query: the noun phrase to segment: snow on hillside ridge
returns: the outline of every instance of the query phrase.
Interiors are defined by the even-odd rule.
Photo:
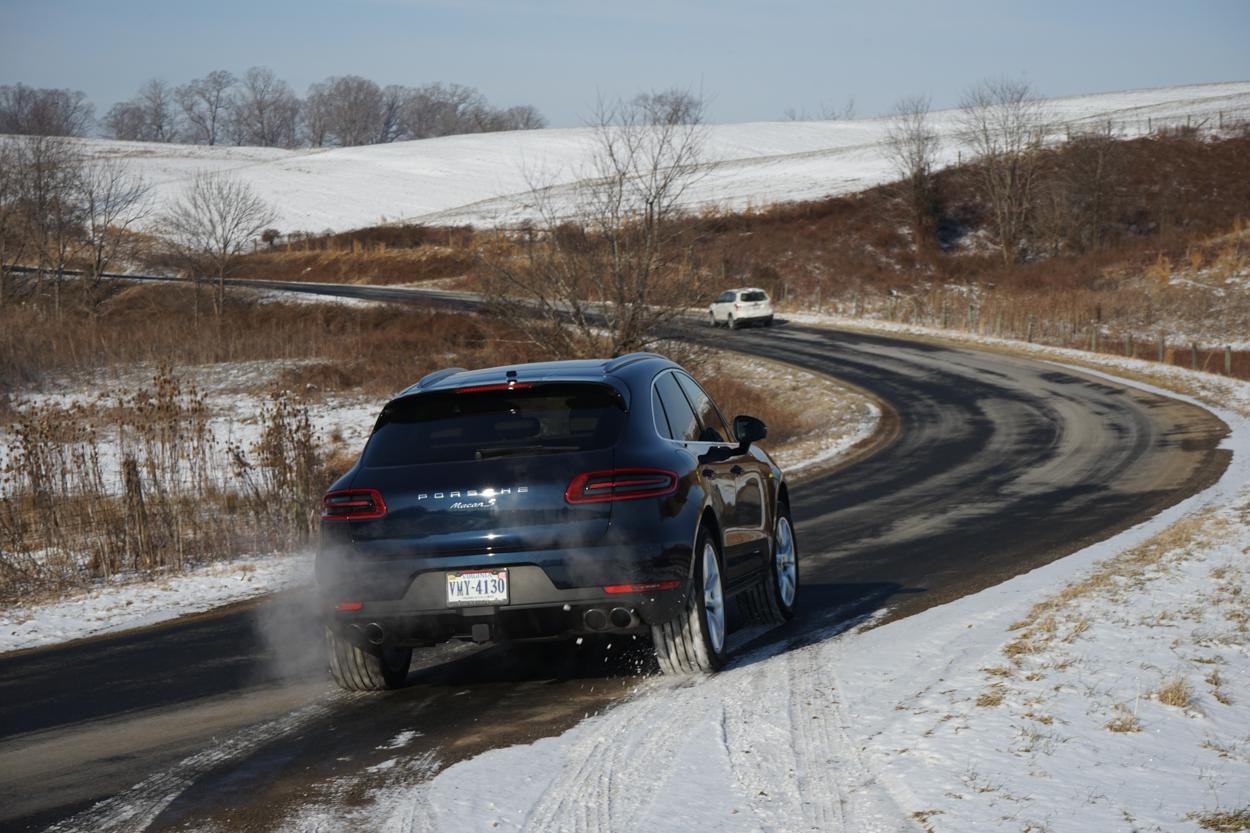
[[[246,181],[277,208],[279,231],[339,231],[399,221],[438,224],[506,225],[533,216],[533,207],[524,204],[532,180],[554,188],[556,194],[579,178],[593,150],[591,131],[585,127],[455,136],[352,148],[298,150],[170,145],[102,140],[82,140],[92,154],[128,158],[152,184],[155,207],[169,203],[197,170],[225,171]],[[768,122],[716,125],[708,127],[705,175],[688,194],[688,205],[735,209],[856,192],[893,178],[881,146],[887,122],[884,118],[833,122]],[[1046,102],[1054,121],[1080,127],[1111,124],[1117,132],[1132,136],[1160,126],[1225,119],[1250,119],[1250,81],[1065,97]],[[934,126],[943,134],[942,163],[956,161],[961,149],[954,140],[957,111],[934,112]]]

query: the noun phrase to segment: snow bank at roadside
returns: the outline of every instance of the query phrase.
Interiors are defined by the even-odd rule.
[[[59,601],[36,605],[8,607],[0,611],[0,653],[56,644],[72,640],[147,626],[308,583],[312,575],[310,553],[279,556],[252,556],[200,566],[183,572],[163,574],[156,578],[129,576],[101,582],[90,589]]]

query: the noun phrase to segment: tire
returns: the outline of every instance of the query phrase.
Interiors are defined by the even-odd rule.
[[[652,627],[652,635],[657,659],[662,673],[670,675],[679,675],[716,672],[724,664],[727,623],[719,547],[705,527],[701,527],[696,543],[695,553],[694,592],[680,615],[666,623]]]
[[[349,691],[377,691],[400,688],[406,680],[412,656],[412,648],[379,648],[376,653],[358,645],[328,627],[325,631],[328,665],[331,676],[340,687]]]
[[[773,316],[769,316],[765,318],[763,323],[765,327],[771,327],[773,324]]]
[[[773,553],[764,579],[742,595],[749,619],[761,624],[779,624],[790,620],[793,616],[799,587],[798,550],[788,507],[784,502],[779,502],[772,547]]]
[[[709,325],[713,328],[717,327],[717,322],[714,313],[710,312],[709,311],[708,320]]]
[[[727,318],[727,325],[728,329],[733,330],[737,329],[739,325],[731,313]]]

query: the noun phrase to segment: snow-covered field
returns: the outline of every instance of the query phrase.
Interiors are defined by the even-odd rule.
[[[1171,368],[1161,374],[1195,393],[1232,428],[1233,462],[1216,486],[1101,544],[983,592],[880,627],[829,633],[805,646],[743,657],[715,677],[693,681],[651,680],[626,702],[558,737],[491,752],[451,767],[422,784],[431,762],[397,754],[375,770],[395,773],[372,790],[372,801],[354,809],[309,804],[284,829],[328,832],[367,822],[394,831],[909,831],[1158,831],[1239,830],[1250,820],[1250,544],[1250,384]],[[1108,369],[1136,374],[1161,370],[1145,361],[1107,360]]]
[[[251,185],[278,209],[280,232],[342,230],[390,222],[508,224],[534,214],[526,200],[532,180],[555,188],[557,199],[563,188],[586,175],[593,147],[591,131],[583,127],[449,137],[364,147],[297,151],[83,140],[91,154],[126,157],[155,186],[152,198],[157,207],[172,199],[197,170],[226,171]],[[685,197],[690,205],[737,209],[855,192],[893,178],[881,146],[887,123],[883,118],[834,122],[768,122],[709,126],[707,134],[704,175]],[[1088,95],[1048,100],[1047,107],[1053,122],[1077,129],[1110,126],[1124,135],[1189,121],[1214,126],[1222,113],[1227,120],[1250,118],[1250,81]],[[950,164],[960,155],[954,111],[935,112],[932,123],[943,137],[941,160]]]

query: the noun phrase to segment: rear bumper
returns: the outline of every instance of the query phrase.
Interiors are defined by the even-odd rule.
[[[477,638],[484,633],[474,625],[485,625],[490,640],[556,638],[609,632],[626,633],[646,631],[679,615],[685,608],[688,590],[687,568],[681,559],[669,559],[648,569],[613,570],[601,574],[591,586],[557,586],[551,576],[568,579],[568,569],[550,570],[536,564],[483,563],[481,556],[472,559],[454,558],[431,568],[429,560],[363,564],[361,558],[332,563],[323,555],[318,562],[318,580],[323,610],[330,626],[354,640],[380,631],[384,645],[430,645],[456,637]],[[470,607],[448,605],[446,571],[506,567],[509,572],[509,602]],[[678,582],[676,588],[629,592],[607,592],[605,588],[619,583]],[[337,610],[344,603],[359,603],[359,609]]]
[[[429,571],[417,576],[402,599],[385,601],[362,600],[359,610],[343,611],[334,609],[345,599],[323,593],[323,601],[330,626],[353,639],[398,646],[435,644],[452,638],[531,639],[570,637],[593,634],[646,632],[653,625],[669,621],[684,610],[688,593],[687,580],[674,589],[639,592],[607,593],[602,586],[562,589],[556,587],[540,567],[532,565],[509,566],[509,603],[473,607],[449,606],[446,601],[445,571]]]

